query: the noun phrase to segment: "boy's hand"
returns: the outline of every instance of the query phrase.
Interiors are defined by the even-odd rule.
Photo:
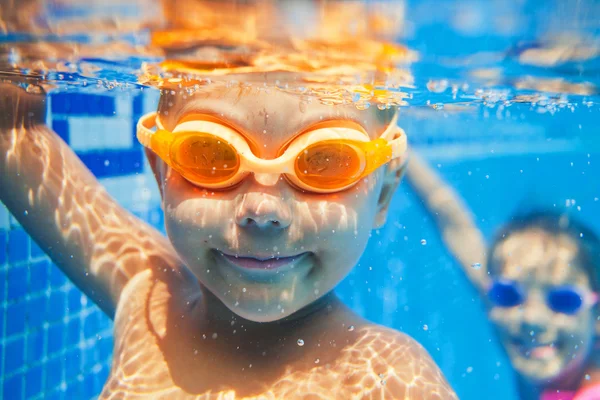
[[[31,236],[65,273],[108,314],[112,316],[121,292],[131,277],[150,267],[175,267],[179,265],[177,258],[169,243],[160,233],[119,206],[67,145],[45,125],[46,97],[44,91],[31,86],[29,92],[19,86],[3,83],[0,88],[0,199]]]

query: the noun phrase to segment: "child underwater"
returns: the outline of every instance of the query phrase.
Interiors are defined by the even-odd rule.
[[[36,242],[77,286],[115,320],[113,366],[100,398],[206,398],[347,399],[352,398],[453,399],[457,397],[425,349],[405,334],[365,321],[341,303],[332,290],[356,264],[366,245],[372,229],[384,224],[388,206],[405,168],[406,135],[396,124],[396,107],[359,109],[353,104],[300,103],[298,95],[274,88],[266,91],[263,86],[214,82],[192,90],[162,90],[158,111],[141,119],[137,130],[161,193],[168,239],[118,205],[65,143],[46,124],[46,96],[41,86],[31,91],[5,82],[0,89],[0,198]],[[279,78],[263,73],[232,78],[265,82]]]
[[[339,175],[327,176],[328,160],[306,160],[307,165],[296,163],[295,175],[273,162],[285,148],[299,152],[328,151],[334,162],[356,161],[350,147],[319,148],[329,139],[368,146],[380,142],[382,133],[398,134],[395,157],[401,155],[405,138],[390,111],[364,112],[351,108],[310,104],[304,113],[298,113],[297,98],[281,92],[240,91],[239,87],[211,89],[185,100],[180,96],[162,95],[159,112],[163,135],[173,135],[181,159],[163,160],[164,154],[146,151],[162,195],[169,242],[158,231],[128,213],[111,198],[65,143],[45,125],[45,97],[5,83],[1,90],[3,107],[0,140],[0,180],[2,201],[60,268],[115,321],[113,366],[101,398],[373,398],[446,399],[456,398],[428,353],[416,342],[404,334],[366,322],[343,305],[331,291],[356,263],[366,245],[371,229],[384,221],[388,204],[405,165],[394,161],[371,172],[366,179],[339,180]],[[245,162],[249,173],[229,179],[230,165],[218,170],[219,179],[194,166],[190,151],[203,158],[224,153],[225,162]],[[217,135],[237,147],[220,147]],[[202,184],[230,186],[208,190]],[[289,181],[279,174],[285,170],[292,177]],[[302,175],[302,168],[308,168],[316,173]]]
[[[436,223],[445,243],[485,302],[490,319],[517,375],[519,398],[526,400],[600,400],[600,356],[597,345],[600,322],[597,294],[600,289],[600,240],[590,229],[566,215],[552,211],[539,211],[517,216],[500,228],[493,242],[488,246],[477,227],[467,207],[458,196],[427,163],[416,154],[411,154],[411,162],[407,170],[407,179]]]

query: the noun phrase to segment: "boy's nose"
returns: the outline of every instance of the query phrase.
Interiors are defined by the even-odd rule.
[[[287,228],[291,224],[292,218],[292,214],[291,209],[288,203],[279,197],[271,194],[258,192],[245,193],[238,204],[236,212],[236,222],[240,227],[249,228],[258,228],[264,230],[278,230]]]

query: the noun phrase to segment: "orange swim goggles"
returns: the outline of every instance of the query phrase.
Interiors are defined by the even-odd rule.
[[[187,180],[195,185],[209,189],[225,189],[238,183],[251,173],[284,175],[291,184],[303,190],[319,193],[333,193],[349,188],[360,180],[391,160],[401,157],[407,151],[407,139],[403,130],[396,125],[397,115],[383,134],[377,139],[370,141],[365,131],[352,127],[317,127],[301,134],[284,147],[278,159],[267,160],[256,157],[246,139],[237,131],[210,118],[186,119],[171,132],[164,129],[155,112],[141,117],[137,126],[137,137],[141,144],[150,149]]]

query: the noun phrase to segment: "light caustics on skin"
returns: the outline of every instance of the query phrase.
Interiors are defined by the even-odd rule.
[[[554,235],[543,230],[534,228],[510,234],[496,249],[493,255],[493,263],[492,274],[521,283],[525,286],[527,298],[522,306],[508,308],[492,307],[490,311],[490,317],[497,326],[502,341],[515,368],[522,374],[535,381],[541,381],[558,378],[560,372],[583,363],[586,354],[593,344],[593,336],[595,320],[593,308],[585,307],[575,315],[558,314],[552,311],[546,303],[546,291],[551,287],[570,285],[584,289],[590,287],[590,281],[577,260],[578,246],[572,239],[565,235]]]
[[[4,117],[2,124],[5,133],[0,135],[0,177],[3,189],[2,200],[36,240],[58,263],[66,265],[64,271],[93,299],[111,316],[120,292],[130,278],[150,265],[177,266],[178,262],[168,242],[155,230],[126,211],[114,201],[65,144],[45,125],[24,120],[21,115],[36,114],[31,120],[43,119],[45,102],[43,95],[32,95],[13,85],[6,84],[2,86],[3,93],[2,110]],[[32,108],[23,110],[29,103]]]
[[[406,336],[382,327],[370,326],[359,326],[355,329],[335,318],[330,322],[325,318],[317,323],[326,325],[326,329],[317,334],[293,332],[303,337],[303,346],[297,345],[297,336],[287,336],[276,328],[269,341],[281,343],[279,348],[265,347],[263,342],[244,339],[244,323],[236,320],[227,325],[227,334],[213,326],[208,326],[186,310],[187,306],[173,289],[174,276],[168,272],[158,275],[141,273],[127,290],[132,292],[131,301],[121,305],[118,311],[115,329],[115,357],[112,373],[101,397],[107,399],[133,398],[214,399],[290,399],[373,398],[446,399],[455,398],[445,385],[443,376],[437,371],[423,349]],[[237,361],[235,369],[230,363],[220,364],[213,357],[220,352]],[[133,342],[123,338],[137,338]]]
[[[239,313],[252,312],[252,319],[258,318],[277,319],[291,314],[329,291],[349,270],[354,264],[366,242],[368,230],[358,224],[371,224],[373,209],[364,209],[361,200],[372,190],[374,194],[380,190],[381,180],[376,172],[359,185],[349,189],[343,196],[307,194],[291,189],[288,183],[277,179],[274,186],[255,186],[253,177],[249,176],[237,187],[229,190],[213,191],[194,187],[179,176],[166,169],[167,179],[162,179],[164,192],[169,193],[165,201],[166,225],[169,236],[192,271],[219,297],[232,309]],[[235,266],[235,257],[258,259],[288,257],[301,255],[296,262],[269,271],[265,268],[254,270]],[[350,258],[338,256],[341,250],[351,244],[357,249],[349,252]],[[272,228],[259,226],[272,217],[278,223]],[[248,225],[247,219],[260,221],[258,226]],[[232,257],[233,261],[217,254],[221,252]],[[336,267],[330,265],[334,259],[342,265]],[[357,199],[356,205],[346,199]],[[359,222],[359,211],[365,220]]]

